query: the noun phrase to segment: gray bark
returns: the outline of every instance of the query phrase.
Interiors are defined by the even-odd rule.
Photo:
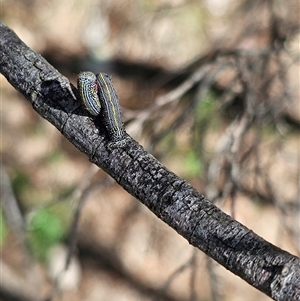
[[[25,45],[12,30],[0,22],[0,41],[1,47],[0,70],[10,83],[31,102],[34,109],[51,123],[73,144],[81,151],[87,155],[91,161],[111,175],[121,186],[145,205],[158,217],[179,233],[191,244],[201,250],[233,273],[239,276],[253,286],[275,300],[282,301],[300,300],[300,259],[269,243],[223,212],[215,206],[189,184],[167,169],[150,154],[145,151],[137,142],[130,137],[126,146],[109,150],[108,145],[109,139],[100,119],[91,119],[82,107],[77,95],[77,90],[70,84],[68,80],[50,65],[45,59]]]

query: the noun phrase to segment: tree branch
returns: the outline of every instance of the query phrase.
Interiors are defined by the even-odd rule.
[[[0,22],[0,43],[1,47],[0,70],[7,80],[31,102],[34,109],[51,123],[74,145],[88,156],[91,161],[111,175],[122,187],[139,200],[161,219],[180,234],[187,239],[189,243],[201,250],[226,268],[275,300],[300,300],[300,259],[288,253],[269,243],[224,213],[210,202],[185,181],[168,170],[150,154],[145,151],[137,142],[130,138],[126,146],[111,151],[108,147],[109,140],[107,136],[101,120],[90,118],[77,99],[77,90],[70,84],[68,80],[50,65],[45,59],[25,45],[12,30]]]

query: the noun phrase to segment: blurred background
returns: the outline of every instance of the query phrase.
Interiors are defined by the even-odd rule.
[[[299,49],[300,45],[299,4],[298,0],[222,0],[123,0],[50,0],[1,0],[1,20],[15,32],[31,48],[41,54],[76,86],[76,75],[81,71],[105,72],[110,74],[119,96],[127,132],[172,171],[189,182],[224,211],[270,242],[296,255],[300,256],[299,153],[300,110]],[[0,221],[1,271],[0,300],[167,300],[232,301],[271,300],[197,250],[120,187],[105,173],[93,165],[50,124],[36,113],[28,102],[1,76],[1,217]],[[67,272],[63,272],[70,249],[73,255]]]

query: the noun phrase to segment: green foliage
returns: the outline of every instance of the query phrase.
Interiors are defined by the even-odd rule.
[[[65,158],[65,154],[60,150],[57,150],[57,149],[53,151],[48,154],[46,158],[45,158],[47,163],[50,164],[57,164],[62,163]]]
[[[188,177],[192,177],[201,175],[202,171],[202,165],[199,159],[199,158],[198,154],[191,150],[186,154],[185,158],[185,162],[184,163],[186,171]]]
[[[4,242],[8,231],[7,228],[3,213],[2,209],[0,209],[0,246],[1,248]]]
[[[44,259],[48,249],[53,245],[61,241],[65,237],[66,228],[63,223],[63,219],[57,214],[53,208],[44,208],[34,213],[34,216],[31,218],[29,226],[29,242],[32,249],[38,258]]]
[[[18,198],[23,195],[21,194],[30,187],[30,183],[29,178],[27,174],[21,171],[18,171],[14,177],[12,181],[13,190]]]
[[[214,115],[212,114],[215,112],[216,102],[216,94],[211,91],[209,91],[203,98],[201,101],[199,101],[196,109],[195,120],[196,123],[201,123],[209,119],[210,121],[213,120]]]

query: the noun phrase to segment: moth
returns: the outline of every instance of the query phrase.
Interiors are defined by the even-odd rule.
[[[80,97],[85,107],[93,116],[97,116],[101,113],[103,116],[106,128],[112,141],[109,145],[109,147],[120,146],[125,146],[127,138],[122,120],[121,111],[117,94],[112,83],[110,76],[105,73],[100,73],[96,75],[91,72],[82,72],[78,74],[77,84],[80,96]]]

